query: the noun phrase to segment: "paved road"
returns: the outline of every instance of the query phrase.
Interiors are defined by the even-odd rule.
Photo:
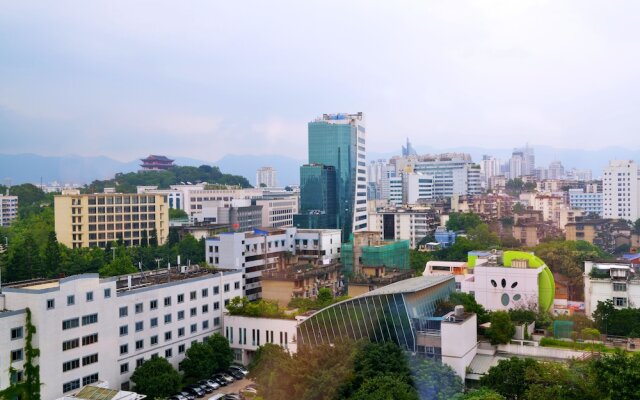
[[[227,394],[232,393],[237,394],[240,390],[253,383],[251,380],[245,378],[241,380],[237,380],[230,385],[225,386],[213,392],[214,393],[210,396],[209,397],[213,396],[213,394],[218,394],[220,393]]]

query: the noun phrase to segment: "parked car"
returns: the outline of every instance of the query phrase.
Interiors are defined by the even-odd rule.
[[[249,372],[244,366],[236,364],[232,364],[229,368],[230,369],[239,371],[245,375],[245,376],[248,375]]]
[[[194,396],[199,398],[204,397],[206,392],[203,390],[198,386],[189,386],[184,388],[184,391]]]
[[[232,383],[236,380],[233,377],[228,374],[224,373],[220,373],[219,375],[221,376],[230,383]]]
[[[208,394],[212,393],[214,390],[212,387],[207,384],[199,383],[194,384],[197,385]]]
[[[169,396],[169,400],[187,400],[187,398],[181,395],[177,394],[178,395],[174,395],[170,397]]]
[[[217,394],[207,399],[210,400],[224,400],[226,397],[226,395],[224,394]]]
[[[216,374],[212,376],[211,379],[218,383],[222,386],[225,386],[229,384],[229,382],[224,378],[223,378],[221,374]]]
[[[198,384],[202,385],[200,386],[205,386],[209,387],[213,390],[219,389],[221,386],[220,384],[212,380],[208,379],[203,379],[199,381],[198,380]]]
[[[242,372],[229,368],[229,371],[228,369],[227,374],[232,376],[234,379],[239,380],[243,379],[245,376]]]
[[[241,400],[241,397],[237,394],[227,394],[226,396],[225,394],[224,400]]]
[[[185,391],[183,391],[179,393],[178,394],[184,397],[188,400],[195,400],[195,396],[194,395],[189,393]]]

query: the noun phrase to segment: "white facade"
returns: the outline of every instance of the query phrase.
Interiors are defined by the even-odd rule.
[[[538,276],[545,267],[533,268],[519,268],[499,266],[476,266],[473,270],[473,274],[468,276],[462,281],[461,290],[466,293],[473,293],[477,302],[489,310],[507,310],[521,306],[525,308],[538,304],[539,289],[538,282]]]
[[[298,196],[291,196],[286,198],[255,200],[256,205],[262,206],[262,224],[266,227],[289,227],[293,225],[293,215],[298,213],[299,207],[298,200]]]
[[[586,213],[594,213],[603,216],[603,193],[599,192],[587,192],[583,189],[569,189],[569,204],[572,209],[580,209]]]
[[[417,204],[419,199],[420,200],[434,199],[434,178],[433,176],[416,173],[402,173],[403,187],[403,204]]]
[[[258,169],[256,173],[256,177],[255,186],[259,188],[262,184],[266,187],[277,187],[276,170],[271,167],[263,167]]]
[[[390,176],[382,180],[381,187],[381,198],[387,200],[392,204],[400,205],[403,201],[403,180],[402,176]]]
[[[633,160],[614,160],[609,162],[608,166],[604,168],[603,177],[603,218],[624,219],[634,221],[640,217],[640,202],[638,165]]]
[[[0,227],[5,227],[11,225],[11,223],[17,219],[18,213],[18,197],[14,196],[4,195],[0,194]]]
[[[100,279],[97,274],[84,274],[61,279],[4,287],[3,294],[6,309],[11,310],[24,321],[24,312],[27,307],[32,311],[32,322],[36,329],[32,345],[40,350],[39,360],[42,398],[46,400],[58,398],[97,380],[107,381],[114,387],[128,388],[130,377],[138,364],[154,355],[165,357],[176,368],[190,345],[217,332],[221,333],[223,309],[227,301],[242,294],[242,275],[238,272],[212,273],[191,271],[182,275],[177,272],[172,274],[174,281],[170,281],[164,270],[159,273],[146,273],[144,278],[139,275]],[[9,313],[7,319],[0,312],[0,345],[17,323]],[[17,348],[24,342],[16,341],[2,349]],[[6,386],[3,373],[0,379],[0,390]],[[21,368],[21,363],[14,363],[14,368]]]
[[[466,377],[466,370],[477,353],[477,318],[476,314],[463,314],[462,318],[456,318],[453,312],[444,318],[441,324],[441,339],[442,362],[450,366],[456,373],[464,381]]]
[[[293,319],[260,318],[256,317],[241,316],[224,314],[224,334],[235,354],[235,361],[248,366],[259,346],[269,343],[279,345],[293,354],[297,352],[297,345],[296,332],[299,320]]]
[[[596,309],[599,302],[604,302],[610,299],[616,308],[640,308],[640,283],[637,272],[631,264],[611,263],[597,263],[590,261],[586,261],[584,265],[584,278],[585,286],[584,290],[585,308],[586,315],[590,317]],[[598,272],[604,277],[591,277],[590,274],[594,268]]]
[[[481,176],[480,167],[472,163],[469,157],[457,156],[453,157],[442,155],[435,157],[420,157],[414,163],[414,172],[432,176],[434,188],[433,197],[451,197],[454,195],[460,195],[481,194]]]
[[[242,270],[244,278],[244,290],[243,295],[252,300],[260,298],[261,289],[260,280],[263,270],[274,268],[279,263],[283,262],[282,257],[287,253],[308,255],[313,258],[318,258],[327,263],[340,257],[341,235],[341,230],[328,230],[298,229],[294,227],[265,230],[257,230],[253,232],[229,233],[222,234],[206,240],[206,259],[208,264],[227,269]]]
[[[411,248],[415,248],[423,238],[433,233],[439,224],[439,219],[437,213],[430,207],[419,207],[381,208],[376,209],[372,207],[369,216],[369,225],[371,230],[381,232],[382,239],[391,240],[409,240]]]
[[[482,182],[484,187],[488,187],[489,180],[493,177],[501,174],[500,169],[500,160],[492,156],[484,155],[480,163],[480,167]]]

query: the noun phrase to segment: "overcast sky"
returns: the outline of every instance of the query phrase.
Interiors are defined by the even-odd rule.
[[[107,155],[124,161],[151,153],[215,160],[226,154],[280,154],[306,158],[306,123],[324,112],[366,112],[369,151],[380,152],[396,150],[408,135],[416,147],[427,146],[444,148],[457,146],[510,147],[529,144],[592,149],[607,146],[640,147],[640,1],[377,1],[250,1],[47,1],[5,0],[0,4],[0,153]]]

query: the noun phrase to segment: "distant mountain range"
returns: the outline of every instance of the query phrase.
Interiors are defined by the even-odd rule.
[[[87,157],[74,155],[62,156],[44,156],[33,154],[0,154],[0,184],[4,184],[6,179],[10,179],[12,184],[50,182],[85,184],[97,179],[109,179],[119,172],[131,172],[139,170],[140,160],[122,162],[105,156]],[[225,173],[240,175],[246,177],[251,184],[255,184],[255,171],[262,166],[270,166],[276,169],[278,184],[283,186],[299,183],[299,167],[306,161],[279,155],[227,155],[215,162],[182,157],[172,157],[179,166],[217,165]],[[640,151],[627,148],[606,148],[597,150],[560,149],[547,146],[535,146],[536,166],[547,166],[551,161],[561,160],[565,168],[587,168],[592,170],[594,178],[600,176],[603,167],[612,159],[640,159]],[[506,162],[511,154],[512,148],[487,149],[472,147],[462,147],[443,149],[415,146],[420,154],[448,152],[461,152],[470,153],[474,161],[480,161],[483,154],[490,154]],[[369,152],[368,160],[383,158],[387,159],[400,153],[400,145],[397,152],[381,153]]]

